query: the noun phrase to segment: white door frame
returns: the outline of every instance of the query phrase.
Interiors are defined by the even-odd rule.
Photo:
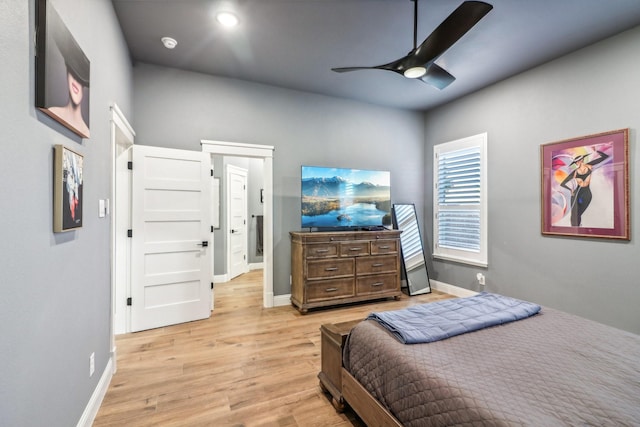
[[[274,146],[207,140],[201,140],[202,151],[215,155],[261,158],[264,162],[263,173],[264,196],[263,219],[263,261],[264,265],[263,274],[263,307],[268,308],[273,307],[274,303],[273,286],[273,158]]]
[[[111,189],[110,193],[111,207],[109,214],[111,234],[110,240],[111,248],[110,266],[111,270],[111,323],[110,327],[111,345],[111,354],[115,372],[116,355],[115,334],[127,331],[129,327],[129,321],[127,317],[126,302],[125,298],[128,280],[130,273],[128,263],[120,261],[116,254],[124,252],[126,258],[130,252],[126,245],[131,245],[125,233],[128,225],[116,220],[118,218],[117,213],[130,212],[130,186],[128,181],[122,179],[123,173],[122,168],[127,166],[117,161],[121,153],[129,149],[134,144],[135,132],[117,105],[113,104],[111,108]],[[117,280],[122,274],[129,275],[125,282]]]

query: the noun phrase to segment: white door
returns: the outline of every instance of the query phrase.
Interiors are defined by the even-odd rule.
[[[210,156],[206,153],[146,146],[133,146],[132,197],[131,330],[136,331],[207,318],[211,315],[211,249],[211,165]]]
[[[227,195],[228,203],[228,240],[229,280],[248,271],[247,248],[248,244],[247,227],[247,198],[246,196],[247,170],[231,165],[227,165],[227,187],[228,191]]]

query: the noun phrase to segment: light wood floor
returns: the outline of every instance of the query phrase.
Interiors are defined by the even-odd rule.
[[[117,336],[117,369],[93,426],[302,426],[363,426],[356,416],[349,412],[338,414],[320,388],[317,376],[320,369],[320,325],[361,319],[371,312],[401,308],[410,305],[444,299],[451,296],[439,292],[411,297],[405,295],[398,301],[390,300],[315,311],[302,315],[291,306],[262,309],[262,271],[258,269],[226,283],[215,285],[215,308],[210,319],[147,331]]]

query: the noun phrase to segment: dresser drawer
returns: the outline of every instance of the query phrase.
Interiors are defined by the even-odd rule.
[[[319,260],[307,261],[307,279],[319,279],[346,276],[354,276],[354,259],[337,259]]]
[[[394,291],[399,289],[398,282],[398,278],[397,274],[381,274],[383,275],[367,276],[357,279],[357,295],[366,295],[378,293],[382,293],[390,291]]]
[[[319,301],[323,301],[340,298],[351,297],[355,295],[354,278],[343,278],[345,279],[325,280],[313,282],[308,282],[306,286],[306,302],[310,303]]]
[[[318,244],[310,244],[306,245],[305,250],[306,258],[317,258],[338,257],[338,243],[320,243]]]
[[[371,255],[394,254],[398,253],[398,240],[376,240],[371,242]]]
[[[389,255],[387,256],[374,256],[356,259],[356,269],[357,275],[368,274],[375,274],[385,272],[398,272],[398,257],[395,255]]]
[[[369,255],[370,251],[370,245],[369,241],[353,241],[349,242],[339,242],[339,251],[341,257],[360,256]]]

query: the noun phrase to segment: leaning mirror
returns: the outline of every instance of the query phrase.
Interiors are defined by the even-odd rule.
[[[413,295],[427,293],[431,292],[427,266],[425,260],[421,236],[414,204],[394,204],[392,210],[393,214],[394,228],[402,231],[400,237],[403,274],[408,294]]]

